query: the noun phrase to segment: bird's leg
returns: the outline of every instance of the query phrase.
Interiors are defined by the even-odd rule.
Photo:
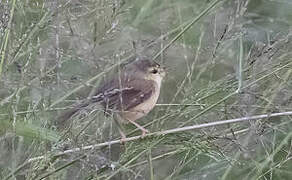
[[[149,131],[134,121],[128,120],[128,121],[134,125],[139,129],[142,131],[142,138],[147,134],[145,133],[149,133]]]
[[[118,130],[121,136],[121,143],[123,144],[126,140],[126,136],[120,123],[116,118],[113,118],[115,122],[117,125]]]
[[[119,143],[123,143],[122,144],[126,142],[126,136],[120,127],[118,127],[119,132],[121,136],[121,142]]]

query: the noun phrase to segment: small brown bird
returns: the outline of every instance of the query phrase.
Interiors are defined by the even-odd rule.
[[[80,109],[85,107],[93,103],[100,103],[104,107],[104,111],[108,113],[114,112],[118,115],[119,119],[123,122],[130,122],[142,131],[142,137],[149,131],[134,121],[139,119],[146,115],[153,109],[157,102],[160,92],[161,82],[165,75],[165,70],[157,63],[147,58],[137,58],[135,61],[127,65],[121,69],[120,73],[118,73],[110,80],[106,82],[97,89],[93,96],[89,98],[89,99],[74,106],[72,110],[63,114],[61,118],[69,119],[73,115]],[[122,131],[119,126],[118,128],[123,139],[126,137]]]

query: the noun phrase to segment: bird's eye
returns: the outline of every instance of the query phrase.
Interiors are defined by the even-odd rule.
[[[157,69],[153,69],[152,71],[151,69],[151,73],[155,74],[159,72],[158,71]]]

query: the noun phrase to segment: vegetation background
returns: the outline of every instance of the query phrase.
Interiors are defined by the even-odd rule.
[[[157,0],[0,0],[0,179],[157,179],[292,179],[292,146],[291,142],[292,130],[292,41],[292,0]],[[58,116],[73,104],[85,98],[98,83],[109,76],[119,64],[136,55],[147,55],[167,67],[168,71],[163,86],[159,103],[151,113],[139,122],[152,132],[157,132],[186,126],[260,115],[269,115],[264,118],[214,126],[164,135],[155,135],[141,139],[127,142],[123,145],[118,143],[94,148],[92,146],[120,138],[111,117],[104,117],[100,107],[88,107],[71,119],[67,128],[61,128],[57,125]],[[141,134],[130,125],[125,125],[128,137]],[[282,116],[269,117],[274,113],[282,112]],[[77,149],[85,146],[90,147],[85,150]]]

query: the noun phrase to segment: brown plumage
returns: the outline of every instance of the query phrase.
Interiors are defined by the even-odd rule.
[[[156,103],[160,94],[160,90],[161,82],[165,74],[164,69],[158,64],[153,61],[144,58],[144,59],[137,60],[127,65],[115,76],[111,80],[104,83],[98,88],[92,97],[74,105],[72,110],[66,112],[59,118],[64,120],[69,119],[76,113],[81,109],[84,108],[93,103],[100,103],[104,108],[105,112],[110,113],[115,112],[126,122],[130,122],[139,128],[144,134],[148,131],[142,127],[134,121],[146,115],[152,110]],[[123,137],[125,137],[123,133],[120,131]]]

